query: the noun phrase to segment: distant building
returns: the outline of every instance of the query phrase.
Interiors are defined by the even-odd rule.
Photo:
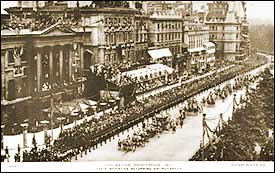
[[[148,54],[148,50],[149,34],[150,30],[149,29],[149,15],[142,13],[140,14],[136,14],[134,19],[135,25],[135,41],[134,39],[135,45],[135,62],[144,63],[148,62],[150,58]]]
[[[135,48],[134,44],[135,34],[135,27],[134,16],[137,12],[136,10],[124,7],[108,8],[110,7],[98,8],[87,8],[83,7],[79,9],[81,16],[82,25],[87,29],[90,28],[92,32],[91,33],[92,44],[90,60],[84,60],[89,65],[98,64],[111,65],[118,64],[124,62],[136,62],[136,57],[134,56]]]
[[[47,4],[49,3],[46,1],[17,1],[17,7],[20,8],[32,8],[43,7]]]
[[[249,47],[248,31],[248,27],[246,19],[246,10],[245,3],[240,1],[216,1],[208,4],[209,11],[206,18],[206,23],[210,29],[210,40],[216,44],[216,58],[219,60],[233,61],[238,60],[242,60],[248,56],[249,51],[247,51]]]
[[[164,61],[167,65],[171,66],[177,69],[178,65],[177,61],[181,59],[182,53],[182,49],[185,45],[182,41],[182,18],[181,14],[176,12],[172,10],[169,10],[160,12],[155,12],[148,18],[150,19],[149,24],[149,29],[150,33],[149,40],[150,40],[149,44],[149,48],[150,50],[157,49],[163,49],[168,48],[167,50],[167,54],[171,56],[168,57],[164,57],[159,61]],[[153,59],[156,57],[152,57]]]
[[[187,64],[187,68],[190,73],[202,73],[202,72],[210,70],[213,66],[215,62],[215,55],[214,57],[215,49],[215,45],[211,42],[209,42],[209,27],[203,23],[199,23],[199,18],[195,16],[191,16],[189,17],[185,17],[184,20],[183,28],[184,36],[184,43],[188,44],[188,50],[187,48],[188,55]]]
[[[187,4],[188,4],[192,1],[142,1],[143,4],[145,4],[147,5],[144,5],[144,9],[148,14],[152,14],[154,12],[160,12],[168,10],[175,10],[179,8],[181,8]]]

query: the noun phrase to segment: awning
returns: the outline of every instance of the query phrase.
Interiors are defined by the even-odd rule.
[[[161,49],[151,50],[148,51],[149,55],[154,59],[152,60],[156,60],[164,57],[168,57],[172,56],[172,54],[170,50],[168,49],[170,48],[165,48]]]
[[[206,50],[205,48],[201,47],[198,48],[188,49],[188,52],[192,52],[190,53],[196,52],[200,52]]]
[[[215,53],[215,49],[211,49],[207,50],[207,53],[210,54]]]
[[[91,55],[95,55],[94,54],[90,49],[86,49],[85,48],[84,53],[85,51],[91,54]]]
[[[206,42],[208,43],[204,43],[202,44],[208,48],[211,47],[215,47],[215,44],[211,42]]]
[[[85,109],[89,108],[89,106],[85,104],[81,103],[79,103],[80,108],[81,110],[85,110]]]
[[[128,71],[122,73],[122,75],[126,75],[131,78],[139,77],[143,76],[141,77],[150,76],[152,74],[154,76],[156,75],[154,74],[159,74],[160,71],[163,74],[165,74],[166,71],[169,75],[170,74],[174,71],[174,69],[165,65],[161,64],[150,64],[152,65],[148,65],[144,68]]]
[[[89,100],[89,104],[92,105],[90,106],[97,105],[97,102],[92,100]]]

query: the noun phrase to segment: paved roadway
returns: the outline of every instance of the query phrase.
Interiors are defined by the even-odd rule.
[[[175,133],[169,132],[161,134],[160,138],[156,137],[150,139],[148,144],[146,142],[145,147],[139,148],[134,152],[130,152],[126,153],[118,150],[118,146],[117,143],[119,138],[124,139],[128,134],[132,134],[134,130],[136,130],[141,127],[141,123],[133,128],[128,131],[130,132],[125,131],[118,136],[104,144],[97,149],[90,152],[86,155],[84,153],[83,157],[78,157],[78,160],[73,160],[76,162],[99,161],[167,161],[165,160],[174,161],[186,161],[190,159],[193,155],[199,148],[202,137],[202,114],[204,111],[207,115],[206,118],[209,119],[216,117],[221,113],[223,113],[225,122],[232,116],[233,106],[233,95],[231,95],[224,101],[218,100],[215,105],[215,107],[205,107],[203,112],[196,116],[189,116],[184,120],[184,124],[182,128],[178,127]],[[181,103],[167,111],[174,118],[179,115],[179,107],[185,103]],[[210,92],[214,88],[212,88],[204,92],[195,96],[197,100],[200,100]],[[218,119],[215,120],[207,121],[209,125],[212,129],[217,126]],[[245,94],[245,90],[240,90],[236,92],[236,97],[238,103],[240,99],[240,96]],[[255,73],[260,70],[255,70],[249,73]],[[226,82],[234,83],[233,79]],[[225,81],[221,86],[223,87],[226,83]],[[250,87],[255,88],[255,84]]]
[[[15,135],[11,136],[5,135],[3,140],[4,142],[4,146],[8,145],[10,148],[11,161],[14,161],[13,157],[14,155],[17,151],[17,147],[18,143],[22,148],[23,144],[23,135],[21,134],[19,135]],[[184,125],[183,129],[178,129],[176,134],[175,132],[174,136],[182,131],[185,131],[185,133],[189,131],[185,129],[190,129],[188,123],[193,124],[190,126],[195,126],[196,128],[195,122],[201,122],[201,117],[200,115],[196,117],[188,117],[185,122],[186,125]],[[144,96],[139,96],[138,100],[139,99],[143,97],[148,97],[149,95],[157,93],[170,88],[175,87],[180,84],[175,84],[173,85],[158,89],[156,92],[155,90],[144,94]],[[37,144],[43,147],[44,135],[44,131],[35,133]],[[29,150],[32,146],[32,139],[34,134],[32,133],[28,133],[27,136],[27,146],[28,146],[27,150]],[[54,134],[54,138],[55,140],[58,136],[60,132],[60,128],[55,128],[57,129],[53,129]],[[169,112],[173,115],[177,115],[178,110],[176,109],[171,109],[172,112]],[[74,124],[75,123],[71,123],[71,124],[64,126],[64,129],[71,128]],[[82,120],[78,120],[77,123],[82,123],[83,119]],[[97,114],[100,116],[103,113],[101,112]],[[204,75],[209,75],[214,72],[210,72],[210,73]],[[48,134],[51,134],[50,130],[48,130]],[[94,115],[92,115],[87,118],[89,119]],[[211,112],[206,112],[207,114],[211,114]],[[100,149],[96,151],[98,152],[102,151]],[[102,158],[103,160],[107,159],[108,161],[108,158]],[[168,138],[170,141],[170,137],[165,137]],[[112,145],[116,147],[118,146],[116,145]],[[94,151],[89,154],[96,152]],[[202,76],[198,78],[202,78],[203,76]],[[191,79],[189,80],[193,80],[195,79]],[[198,95],[198,99],[200,98]],[[191,128],[191,132],[193,131]],[[169,136],[171,135],[166,135]],[[147,148],[149,147],[144,147]],[[105,155],[107,154],[102,154]],[[122,160],[124,159],[123,157]]]

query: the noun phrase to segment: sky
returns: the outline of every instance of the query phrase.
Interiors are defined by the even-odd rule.
[[[270,23],[274,25],[274,1],[246,1],[247,3],[247,15],[250,22],[251,22]],[[6,8],[10,7],[15,6],[17,5],[17,1],[1,1],[1,14],[6,13],[3,9]],[[212,2],[210,1],[194,1],[194,6],[197,6],[201,4],[205,4],[208,2]]]

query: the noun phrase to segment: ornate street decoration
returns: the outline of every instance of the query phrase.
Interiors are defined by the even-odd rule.
[[[15,67],[21,66],[21,57],[23,54],[23,47],[19,48],[15,48],[13,54],[14,61],[15,65]]]

